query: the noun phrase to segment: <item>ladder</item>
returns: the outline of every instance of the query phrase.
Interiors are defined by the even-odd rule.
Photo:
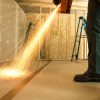
[[[81,40],[81,38],[86,38],[86,35],[82,35],[83,30],[83,28],[85,32],[86,30],[86,26],[87,22],[86,21],[83,17],[84,16],[80,16],[79,19],[77,30],[75,40],[73,49],[72,54],[71,60],[72,62],[75,56],[77,61],[78,60],[79,52]]]

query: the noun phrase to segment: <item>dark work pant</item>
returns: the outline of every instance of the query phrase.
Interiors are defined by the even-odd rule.
[[[100,0],[89,0],[88,9],[87,23],[87,27],[86,31],[88,40],[89,51],[88,58],[88,71],[89,71],[96,74],[100,74]]]

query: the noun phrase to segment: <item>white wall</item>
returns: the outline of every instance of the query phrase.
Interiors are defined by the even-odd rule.
[[[0,62],[3,62],[8,60],[8,61],[14,57],[17,52],[16,50],[18,50],[19,42],[24,39],[25,32],[26,28],[26,21],[25,23],[26,18],[24,12],[22,10],[17,4],[14,0],[0,0]]]

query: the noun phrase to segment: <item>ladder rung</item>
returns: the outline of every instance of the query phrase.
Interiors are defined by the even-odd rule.
[[[81,35],[84,36],[88,36],[86,35]]]
[[[80,37],[83,38],[87,38],[85,37]]]
[[[81,36],[81,39],[82,38],[86,38],[88,36]],[[80,37],[80,36],[76,36],[79,37]]]

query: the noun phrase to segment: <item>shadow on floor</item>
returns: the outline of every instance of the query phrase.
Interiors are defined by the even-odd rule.
[[[11,100],[24,88],[36,75],[40,73],[40,71],[46,67],[51,61],[48,62],[44,65],[38,70],[37,71],[26,78],[19,84],[15,87],[2,97],[1,96],[0,100]]]

